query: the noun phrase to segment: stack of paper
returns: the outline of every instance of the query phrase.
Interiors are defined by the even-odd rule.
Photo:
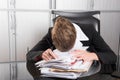
[[[86,72],[88,71],[92,63],[93,62],[87,62],[83,64],[83,63],[82,59],[81,61],[77,61],[76,59],[71,59],[68,57],[69,58],[66,58],[62,59],[64,58],[60,59],[55,59],[48,61],[43,60],[36,63],[35,65],[40,68],[39,70],[41,71],[41,75],[47,77],[57,77],[62,78],[75,79],[79,77],[80,77],[81,73]]]

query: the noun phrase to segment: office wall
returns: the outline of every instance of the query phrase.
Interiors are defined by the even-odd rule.
[[[47,33],[48,29],[51,25],[52,21],[51,20],[52,16],[51,14],[51,10],[62,10],[69,11],[67,10],[73,11],[77,11],[96,10],[101,10],[100,21],[101,19],[101,34],[104,39],[117,55],[118,51],[118,38],[120,27],[119,28],[120,22],[119,24],[120,18],[120,5],[119,7],[120,0],[0,0],[0,45],[0,71],[0,80],[32,80],[32,79],[31,75],[27,72],[26,65],[25,60],[26,62],[25,56],[26,58],[26,53]]]
[[[119,24],[120,18],[120,12],[102,12],[101,15],[101,35],[102,35],[104,39],[116,54],[118,54],[118,48],[119,40],[120,26],[120,22]]]
[[[94,5],[93,9],[96,10],[100,10],[101,12],[101,17],[100,15],[101,23],[101,34],[104,39],[116,54],[118,54],[118,46],[119,40],[120,26],[120,22],[119,24],[120,18],[120,5],[119,7],[120,0],[94,0]]]
[[[89,7],[88,3],[89,5],[89,0],[56,0],[56,9],[61,10],[87,10]],[[71,6],[74,5],[73,7]]]
[[[38,0],[0,0],[0,38],[0,59],[0,80],[33,80],[32,76],[29,74],[26,68],[26,54],[47,32],[49,27],[50,21],[50,4],[50,0],[42,0],[44,1]]]

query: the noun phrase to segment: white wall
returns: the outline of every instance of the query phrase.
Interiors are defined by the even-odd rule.
[[[94,10],[110,10],[115,11],[116,10],[120,10],[120,6],[119,6],[120,4],[120,0],[94,0]]]
[[[16,32],[16,36],[17,42],[16,40],[17,47],[16,45],[17,49],[17,60],[20,61],[25,61],[26,54],[27,52],[28,47],[29,49],[30,50],[37,42],[38,44],[38,42],[43,36],[44,35],[47,33],[49,26],[49,13],[47,12],[16,12],[16,21],[17,25]]]
[[[104,39],[116,54],[118,54],[118,44],[119,40],[120,26],[120,22],[119,24],[120,18],[120,5],[119,7],[120,0],[94,0],[94,5],[93,9],[96,10],[101,10],[101,35],[102,35]]]
[[[61,10],[87,10],[88,9],[88,5],[86,4],[88,4],[88,0],[56,0],[56,9]]]
[[[32,78],[26,69],[25,59],[27,51],[33,47],[47,32],[48,28],[49,28],[51,23],[50,19],[51,17],[50,12],[52,9],[57,10],[69,10],[73,11],[90,10],[101,10],[101,17],[100,15],[101,23],[101,34],[104,39],[116,54],[117,54],[118,48],[118,37],[120,30],[120,22],[119,24],[120,18],[120,5],[119,7],[120,0],[0,0],[0,45],[0,52],[2,52],[0,55],[0,80],[32,80]],[[50,4],[52,3],[57,3],[55,4]],[[17,60],[17,64],[16,62]]]
[[[102,12],[101,15],[101,35],[102,35],[104,39],[116,54],[118,54],[118,48],[119,40],[120,26],[120,21],[119,23],[120,19],[120,12]]]
[[[50,10],[49,12],[50,6],[50,0],[12,0],[0,0],[0,37],[0,53],[1,51],[0,58],[0,80],[31,80],[33,79],[31,75],[28,72],[26,68],[26,62],[25,64],[26,58],[26,54],[28,50],[29,49],[30,49],[47,33],[50,23]]]
[[[0,53],[1,51],[0,58],[0,62],[9,61],[9,43],[8,32],[9,34],[8,29],[8,16],[6,11],[1,11],[0,14],[0,38],[1,36],[0,41]]]

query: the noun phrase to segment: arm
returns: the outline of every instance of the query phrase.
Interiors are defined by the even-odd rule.
[[[117,57],[113,51],[111,49],[106,43],[100,35],[95,29],[92,25],[78,25],[82,27],[81,28],[85,34],[86,34],[89,39],[89,43],[86,45],[89,45],[89,48],[86,50],[89,52],[95,53],[97,55],[98,59],[101,63],[101,72],[104,73],[109,73],[113,72],[113,69],[114,71],[116,67],[116,63]]]
[[[52,41],[51,38],[51,29],[53,28],[50,28],[47,34],[43,37],[41,41],[38,42],[35,46],[36,47],[34,47],[28,52],[26,56],[27,60],[37,61],[38,59],[41,60],[42,58],[42,53],[49,48],[53,47]]]
[[[36,68],[35,63],[38,61],[44,59],[42,57],[43,53],[47,54],[46,53],[45,51],[49,50],[52,46],[53,47],[52,41],[51,38],[51,29],[53,28],[50,28],[48,32],[43,38],[42,40],[37,43],[39,44],[34,45],[36,46],[32,48],[26,55],[26,60],[27,58],[26,65],[27,69],[29,72],[33,77],[37,77],[38,76],[39,77],[40,76],[40,72],[38,68]],[[50,51],[52,51],[51,49]]]
[[[116,63],[117,57],[113,51],[111,49],[106,43],[103,39],[97,32],[97,31],[93,29],[92,32],[93,30],[91,42],[91,48],[92,46],[94,50],[98,57],[100,62],[101,62],[101,73],[110,73],[114,71],[116,67]]]
[[[92,43],[93,46],[96,51],[96,53],[99,58],[101,62],[101,63],[106,64],[115,64],[116,63],[116,59],[117,59],[115,54],[111,49],[106,43],[100,35],[94,30],[93,34]]]

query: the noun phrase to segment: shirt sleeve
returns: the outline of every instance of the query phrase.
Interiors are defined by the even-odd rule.
[[[92,45],[93,45],[96,51],[96,53],[98,56],[101,62],[105,64],[112,64],[116,63],[116,59],[117,59],[115,54],[111,49],[106,43],[103,39],[97,32],[97,31],[94,30],[93,35],[92,41]]]

